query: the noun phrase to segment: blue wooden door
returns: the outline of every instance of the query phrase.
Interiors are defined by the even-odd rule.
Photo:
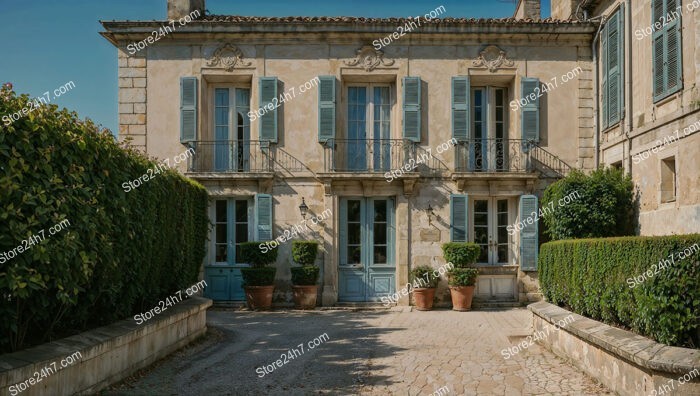
[[[239,244],[248,241],[249,231],[249,199],[226,199],[213,201],[215,214],[213,235],[214,247],[214,262],[205,267],[205,279],[208,285],[205,289],[205,296],[214,300],[223,301],[240,301],[245,300],[245,294],[242,285],[242,277],[240,269],[247,266],[241,262]]]
[[[395,249],[394,208],[393,199],[379,198],[342,198],[340,207],[339,292],[339,301],[359,302],[366,301],[380,301],[382,296],[387,296],[394,293],[395,287]]]

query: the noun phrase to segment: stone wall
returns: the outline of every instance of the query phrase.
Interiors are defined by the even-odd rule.
[[[147,107],[146,103],[147,93],[147,78],[146,73],[147,67],[146,50],[130,55],[121,48],[118,51],[118,78],[119,93],[118,100],[119,122],[119,141],[130,140],[133,146],[145,152],[147,150],[146,135]]]
[[[73,336],[14,353],[4,355],[0,357],[0,389],[10,391],[11,395],[33,396],[37,395],[85,395],[92,394],[109,385],[119,381],[137,371],[148,366],[189,343],[206,332],[206,310],[212,304],[211,300],[198,297],[193,297],[169,308],[164,312],[139,325],[131,318]],[[22,392],[14,393],[9,387],[38,377],[33,373],[40,372],[45,368],[61,367],[61,360],[77,352],[75,362],[43,378],[39,377],[40,381],[34,384],[28,383],[28,388],[19,388]]]
[[[542,335],[539,342],[556,354],[571,362],[580,369],[601,382],[611,390],[621,395],[700,395],[700,353],[695,349],[671,347],[633,333],[595,321],[545,302],[540,302],[527,306],[533,313],[533,333]],[[561,327],[554,327],[554,323],[569,323]],[[574,320],[563,320],[571,315]]]

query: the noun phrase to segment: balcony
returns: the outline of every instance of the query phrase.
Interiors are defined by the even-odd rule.
[[[188,164],[188,171],[194,173],[224,173],[228,174],[245,173],[272,173],[274,168],[272,152],[269,141],[229,140],[220,140],[218,141],[197,141],[189,143],[195,152]]]
[[[535,143],[519,139],[470,139],[459,143],[456,147],[456,161],[455,168],[456,172],[482,172],[487,173],[491,172],[506,173],[527,173],[532,171],[530,159],[533,147],[536,147]]]
[[[357,173],[376,173],[383,174],[388,171],[403,168],[413,159],[415,161],[417,149],[417,144],[408,140],[398,139],[329,139],[324,145],[324,164],[326,172]]]

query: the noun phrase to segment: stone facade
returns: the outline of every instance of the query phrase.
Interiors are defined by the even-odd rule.
[[[196,130],[197,162],[178,164],[178,169],[201,182],[210,192],[212,222],[217,216],[217,200],[246,201],[249,217],[254,216],[255,197],[267,193],[273,197],[273,239],[303,221],[298,208],[304,198],[312,217],[330,210],[331,217],[303,232],[298,238],[321,241],[319,298],[324,306],[343,301],[344,276],[340,257],[348,242],[342,239],[348,223],[343,217],[348,199],[362,200],[365,206],[376,200],[388,200],[393,208],[389,252],[395,267],[384,275],[396,292],[409,281],[409,269],[423,264],[438,268],[445,264],[440,246],[453,238],[451,196],[466,195],[469,207],[467,234],[474,241],[479,222],[489,223],[482,241],[490,256],[482,263],[477,287],[479,299],[522,302],[539,300],[536,271],[522,267],[520,233],[496,236],[500,225],[520,222],[519,201],[523,195],[538,195],[568,168],[591,170],[598,164],[618,164],[630,170],[641,190],[640,233],[649,234],[697,231],[700,218],[696,151],[698,135],[689,136],[665,153],[677,152],[683,167],[678,169],[678,197],[674,203],[658,204],[658,161],[651,158],[634,167],[631,156],[664,134],[697,118],[695,76],[699,73],[693,26],[684,31],[684,90],[657,105],[647,98],[650,62],[636,62],[627,84],[640,92],[625,100],[629,114],[619,125],[600,132],[600,97],[599,55],[592,50],[600,20],[582,22],[575,19],[575,2],[555,2],[553,13],[566,20],[472,20],[448,18],[439,22],[429,21],[378,49],[372,43],[412,21],[399,19],[307,18],[266,18],[205,15],[129,57],[126,48],[168,22],[103,22],[106,31],[101,33],[118,48],[120,139],[133,138],[133,144],[159,159],[174,158],[188,147],[181,143],[181,78],[196,79]],[[415,172],[386,180],[383,169],[365,169],[361,172],[338,168],[352,152],[341,148],[350,144],[350,88],[387,92],[386,141],[396,142],[390,158],[402,158],[406,150],[431,151],[435,156]],[[276,142],[261,136],[261,118],[250,117],[249,129],[241,117],[239,134],[254,148],[242,155],[249,167],[221,172],[211,168],[216,156],[231,168],[230,160],[215,153],[218,121],[214,114],[223,106],[217,91],[249,95],[245,106],[255,112],[261,105],[261,84],[268,77],[277,77],[278,93],[291,95],[277,110]],[[493,159],[507,158],[508,168],[468,169],[459,161],[476,156],[456,146],[437,154],[437,148],[453,138],[453,77],[469,76],[472,100],[483,94],[482,110],[470,105],[471,128],[483,128],[488,137],[508,140],[507,154],[497,154],[504,146],[481,146]],[[539,100],[539,141],[530,152],[517,140],[523,138],[522,110],[515,102],[523,96],[523,82],[532,77],[552,86]],[[321,76],[334,76],[335,137],[331,145],[319,140],[319,85],[303,92],[302,88]],[[420,135],[416,144],[404,141],[404,86],[407,76],[420,78]],[[278,304],[290,303],[290,243],[282,243],[278,260],[275,300]],[[217,247],[213,233],[203,274],[213,271],[223,274],[227,269],[217,266]],[[539,1],[521,0],[515,16],[519,16],[539,14]],[[649,41],[632,42],[635,59],[649,59]],[[593,1],[595,8],[584,10],[592,16],[606,14],[616,4]],[[633,9],[635,27],[648,19],[648,2]],[[449,292],[443,280],[436,294],[438,305],[449,305]],[[205,7],[203,3],[183,1],[182,12]],[[475,115],[481,110],[490,118],[477,127]],[[255,240],[256,231],[251,219],[248,223],[248,240]],[[235,157],[240,147],[231,142],[228,155]],[[409,297],[403,297],[398,304],[410,304]],[[368,109],[379,99],[367,99]],[[238,282],[233,268],[230,282]],[[372,161],[378,153],[361,158]],[[477,213],[477,205],[483,205],[484,213]],[[402,167],[404,160],[391,164]]]
[[[136,53],[130,57],[125,49],[118,49],[118,78],[119,94],[118,101],[119,123],[119,137],[121,141],[130,141],[131,145],[143,151],[148,151],[146,143],[147,113],[147,59],[144,53]]]

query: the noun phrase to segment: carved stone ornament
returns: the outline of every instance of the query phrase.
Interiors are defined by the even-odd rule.
[[[371,71],[381,65],[386,66],[390,66],[394,64],[394,60],[388,60],[383,58],[384,54],[382,51],[374,49],[372,46],[364,46],[356,51],[356,58],[349,60],[345,60],[344,63],[348,66],[356,66],[364,68],[365,71]]]
[[[472,62],[475,67],[486,67],[491,72],[495,72],[498,68],[507,67],[513,67],[515,63],[511,60],[508,60],[505,52],[498,47],[490,44],[481,51],[478,58]]]
[[[252,62],[243,60],[244,57],[242,51],[234,45],[230,43],[226,43],[219,46],[214,52],[211,57],[207,59],[207,66],[217,67],[222,67],[227,71],[232,71],[236,66],[243,67],[251,66]]]

